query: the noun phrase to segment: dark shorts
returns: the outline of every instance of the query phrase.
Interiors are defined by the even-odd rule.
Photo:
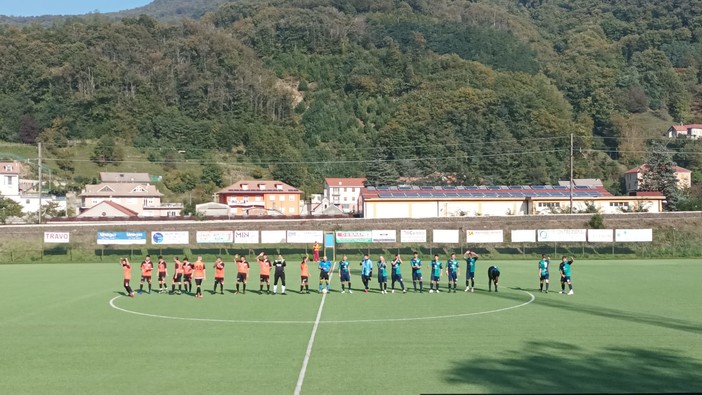
[[[240,283],[241,282],[245,283],[246,282],[247,274],[245,273],[237,273],[237,279],[236,281]]]
[[[328,272],[320,271],[320,280],[329,280],[329,274]]]
[[[548,280],[549,278],[549,274],[545,274],[547,275],[542,275],[540,276],[540,280]]]
[[[392,281],[402,281],[403,279],[402,280],[402,275],[400,274],[393,274],[391,278],[392,278]]]
[[[301,276],[301,282],[303,283],[307,283],[308,281],[308,276]]]
[[[363,275],[362,273],[361,278],[362,276],[362,281],[369,281],[371,279],[371,275]]]
[[[499,280],[500,273],[499,271],[489,270],[488,273],[489,279],[497,281],[498,278]]]
[[[387,276],[385,276],[379,275],[378,278],[378,282],[381,283],[386,283],[387,281]]]
[[[274,275],[274,281],[276,286],[279,280],[282,281],[283,285],[285,284],[285,272],[276,272]]]
[[[417,281],[422,280],[422,275],[421,271],[413,271],[412,273],[412,277],[413,281]]]
[[[175,275],[174,274],[173,281],[176,282],[181,282],[182,280],[182,275],[183,277],[182,273],[180,273]]]
[[[571,281],[571,277],[569,276],[564,276],[562,279],[563,282],[569,282]]]
[[[270,275],[260,275],[260,282],[269,282],[270,280]]]
[[[190,274],[184,274],[184,282],[191,282],[192,280],[192,275]]]
[[[141,282],[146,281],[151,282],[151,276],[143,276],[142,274],[141,278]]]
[[[431,281],[436,282],[438,282],[440,280],[440,276],[433,276],[432,274],[431,279]]]
[[[449,271],[448,274],[448,280],[451,281],[456,281],[457,279],[457,272],[453,271]]]
[[[475,277],[475,273],[473,272],[467,272],[466,275],[466,279],[473,279]]]
[[[223,283],[224,281],[224,277],[215,277],[215,282]]]
[[[201,278],[196,278],[195,280],[195,284],[198,286],[200,286],[202,283],[203,279]]]
[[[164,281],[166,277],[166,273],[164,272],[159,272],[158,275],[158,280],[160,281]]]
[[[350,273],[348,272],[341,272],[340,277],[340,281],[345,282],[351,281],[350,280]]]

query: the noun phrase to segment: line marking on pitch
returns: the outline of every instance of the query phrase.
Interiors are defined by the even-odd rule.
[[[147,317],[165,319],[188,321],[210,322],[244,324],[315,324],[317,321],[287,320],[236,320],[203,318],[181,317],[146,313],[130,310],[117,306],[114,302],[118,299],[125,296],[120,295],[114,297],[109,301],[109,305],[116,310],[126,313]],[[496,313],[523,307],[534,302],[535,296],[528,291],[520,290],[530,296],[530,300],[518,305],[492,310],[448,315],[419,317],[354,320],[330,320],[328,321],[320,320],[319,324],[370,323],[391,322],[401,322],[426,320],[456,318],[481,315]],[[326,294],[322,296],[324,298],[329,294]]]
[[[309,341],[307,347],[301,370],[298,379],[294,393],[294,395],[299,395],[301,391],[307,367],[311,354],[316,334],[319,324],[326,298],[328,294],[324,292],[317,314]]]

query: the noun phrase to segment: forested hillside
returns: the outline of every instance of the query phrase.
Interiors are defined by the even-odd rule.
[[[189,17],[213,7],[203,18],[172,20],[180,3],[163,0],[142,8],[153,16],[157,6],[164,20],[131,12],[118,19],[98,15],[58,20],[51,25],[0,25],[0,140],[9,143],[44,143],[58,176],[80,181],[86,160],[107,169],[139,168],[140,155],[162,171],[166,186],[176,194],[201,184],[201,198],[232,178],[274,176],[313,193],[321,190],[322,177],[367,176],[375,183],[456,183],[511,184],[555,182],[568,176],[570,134],[575,134],[575,177],[603,179],[611,190],[618,193],[623,171],[646,160],[649,139],[659,139],[672,123],[701,123],[702,1],[496,0],[291,0],[190,2]],[[668,143],[678,164],[702,175],[702,146],[690,140]]]

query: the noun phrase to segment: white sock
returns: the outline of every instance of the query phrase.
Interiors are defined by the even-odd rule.
[[[274,285],[273,288],[273,293],[276,293],[277,287],[277,285]]]
[[[285,293],[285,287],[283,284],[282,289],[282,293]]]

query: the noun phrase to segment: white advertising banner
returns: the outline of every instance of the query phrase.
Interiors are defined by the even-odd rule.
[[[234,244],[259,244],[259,232],[254,230],[235,230],[234,233]]]
[[[151,239],[153,244],[166,245],[185,245],[189,244],[189,231],[156,231],[151,233]]]
[[[511,230],[511,242],[525,242],[532,243],[536,242],[536,231],[532,229],[533,230]]]
[[[44,243],[69,243],[70,240],[70,236],[69,232],[44,232]]]
[[[233,243],[234,239],[233,231],[196,231],[196,242],[204,244],[207,243]]]
[[[459,243],[459,230],[445,230],[435,229],[433,231],[433,235],[432,239],[433,243],[450,243],[454,244]]]
[[[587,229],[542,229],[537,231],[538,242],[583,242],[587,241]]]
[[[396,230],[372,230],[372,242],[374,243],[393,242],[397,241],[396,235],[397,236]]]
[[[426,243],[427,239],[427,235],[426,230],[422,229],[417,230],[401,230],[400,233],[402,243]]]
[[[261,243],[268,244],[279,244],[287,242],[286,235],[286,230],[277,230],[275,231],[261,231]]]
[[[298,231],[293,231],[287,230],[287,243],[296,244],[311,244],[315,242],[323,243],[324,239],[323,235],[323,231],[304,231],[296,230]]]
[[[496,230],[466,230],[466,243],[503,243],[503,231],[500,229]]]
[[[615,238],[616,242],[653,242],[652,229],[616,229],[615,234]]]
[[[335,231],[335,239],[337,243],[372,243],[372,231],[359,230],[345,230],[343,231]]]
[[[611,229],[587,229],[587,236],[588,242],[614,242],[613,230]]]

